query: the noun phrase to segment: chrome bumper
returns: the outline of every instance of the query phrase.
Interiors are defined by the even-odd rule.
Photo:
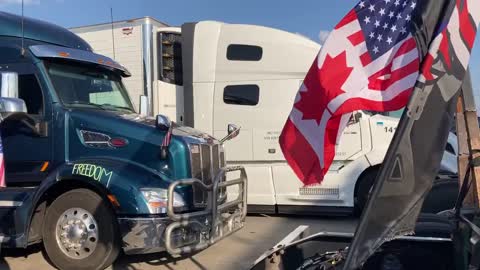
[[[123,249],[126,254],[142,254],[166,251],[173,255],[180,255],[195,252],[206,248],[243,227],[247,211],[246,193],[247,189],[247,179],[244,167],[228,167],[220,170],[211,185],[206,185],[197,179],[189,179],[177,181],[170,184],[168,191],[167,217],[129,218],[131,217],[117,218],[122,236]],[[177,214],[173,207],[173,192],[178,185],[193,185],[207,192],[207,207],[200,211]],[[217,200],[219,192],[222,188],[238,185],[238,196],[233,200]],[[224,176],[228,173],[236,171],[240,172],[240,178],[223,182]]]
[[[166,227],[165,234],[165,247],[168,252],[173,255],[179,255],[186,254],[202,250],[235,232],[243,227],[247,211],[247,176],[244,168],[240,166],[222,168],[215,177],[213,182],[209,185],[204,184],[201,180],[195,179],[189,179],[177,181],[170,184],[168,191],[168,197],[167,212],[168,216],[173,222]],[[177,186],[186,186],[193,185],[207,193],[207,204],[205,208],[199,211],[186,213],[176,213],[173,206],[173,199],[174,191]],[[237,198],[222,203],[218,201],[220,189],[238,185],[238,194]],[[193,244],[190,237],[186,237],[186,241],[179,241],[178,236],[180,232],[188,232],[189,235],[193,233],[195,240]],[[222,181],[227,173],[240,172],[240,178],[227,181]]]

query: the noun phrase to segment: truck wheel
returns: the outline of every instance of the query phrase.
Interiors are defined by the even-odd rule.
[[[443,179],[435,180],[431,190],[425,199],[422,208],[422,213],[430,213],[435,214],[446,210],[453,209],[455,206],[458,195],[460,190],[458,179],[454,178],[455,179]]]
[[[425,214],[423,213],[419,215],[415,228],[415,235],[422,237],[431,237],[450,238],[453,231],[454,231],[455,227],[453,222],[442,216],[437,215],[433,214]]]
[[[43,236],[44,246],[47,254],[52,263],[60,269],[103,269],[111,265],[118,255],[120,250],[118,229],[114,215],[106,203],[98,194],[87,189],[76,189],[61,195],[50,205],[47,211],[43,228]]]
[[[355,196],[356,201],[355,206],[355,211],[356,215],[360,216],[363,211],[365,207],[371,192],[371,190],[378,173],[378,170],[371,170],[364,175],[358,180],[361,182],[359,182]]]

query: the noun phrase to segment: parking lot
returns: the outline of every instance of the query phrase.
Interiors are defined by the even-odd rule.
[[[357,222],[351,218],[300,217],[274,216],[248,216],[245,228],[204,251],[187,258],[178,259],[172,258],[163,253],[131,256],[123,256],[109,269],[116,270],[126,269],[130,270],[167,269],[237,269],[248,269],[257,258],[265,251],[277,243],[293,230],[301,225],[308,225],[311,233],[322,231],[352,232]],[[25,250],[3,250],[0,259],[0,270],[14,269],[31,270],[46,270],[55,269],[45,259],[42,253],[41,246],[37,245]]]

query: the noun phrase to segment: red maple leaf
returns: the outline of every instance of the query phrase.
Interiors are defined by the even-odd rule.
[[[304,83],[308,90],[304,92],[300,92],[300,100],[293,106],[303,113],[302,119],[307,120],[311,119],[320,124],[323,112],[324,112],[329,102],[337,96],[343,93],[342,86],[350,75],[353,70],[353,67],[347,67],[346,52],[344,52],[332,58],[328,53],[322,67],[318,70],[318,60],[316,59],[306,76]]]

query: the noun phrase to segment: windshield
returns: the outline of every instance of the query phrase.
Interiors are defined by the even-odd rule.
[[[117,111],[126,111],[135,112],[126,90],[121,81],[121,77],[113,72],[105,69],[97,68],[92,68],[92,66],[74,66],[70,64],[50,63],[47,67],[50,78],[58,96],[63,104],[68,107],[90,107],[98,109]]]
[[[402,108],[402,109],[395,111],[385,112],[367,111],[363,111],[366,113],[370,115],[376,115],[378,114],[391,117],[400,119],[402,115],[404,110],[405,110],[405,107]]]

